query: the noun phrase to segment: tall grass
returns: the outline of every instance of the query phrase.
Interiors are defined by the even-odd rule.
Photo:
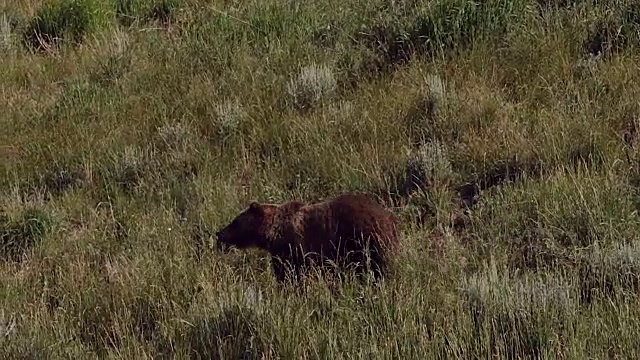
[[[65,0],[28,2],[8,1],[0,7],[0,190],[0,353],[3,358],[44,357],[177,358],[436,358],[532,357],[537,358],[632,357],[637,354],[639,261],[638,244],[638,159],[640,7],[633,1],[364,1],[250,2]],[[267,255],[259,251],[219,251],[211,235],[253,199],[268,202],[315,201],[352,189],[378,195],[402,220],[402,252],[391,277],[378,288],[347,281],[339,292],[319,278],[299,290],[275,282]]]

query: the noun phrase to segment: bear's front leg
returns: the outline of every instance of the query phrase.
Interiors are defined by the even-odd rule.
[[[286,273],[288,272],[286,264],[285,264],[281,258],[277,256],[273,256],[271,260],[272,270],[276,279],[280,282],[284,282],[286,278]]]
[[[287,276],[289,276],[292,283],[297,284],[301,278],[302,272],[300,267],[289,259],[276,256],[272,257],[272,270],[276,279],[280,282],[284,282],[287,280]]]

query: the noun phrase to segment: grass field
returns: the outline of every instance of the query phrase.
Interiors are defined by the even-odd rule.
[[[0,12],[0,357],[9,359],[86,358],[354,359],[509,358],[634,358],[640,351],[640,87],[640,3],[633,0],[367,0],[332,1],[76,0],[35,1],[4,0]],[[391,277],[379,288],[346,282],[342,294],[334,296],[320,278],[307,284],[305,293],[276,283],[263,252],[219,252],[210,236],[254,199],[265,202],[316,201],[347,191],[375,193],[402,221],[402,253]]]

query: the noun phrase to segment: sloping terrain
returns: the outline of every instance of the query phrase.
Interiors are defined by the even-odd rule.
[[[363,358],[628,358],[640,353],[640,215],[640,2],[629,0],[464,0],[332,1],[74,0],[28,1],[6,0],[0,7],[0,348],[1,358]],[[393,276],[380,289],[347,283],[338,297],[320,280],[310,282],[305,293],[277,285],[264,252],[219,251],[210,236],[254,199],[266,202],[315,201],[346,191],[374,193],[402,219],[403,252]]]

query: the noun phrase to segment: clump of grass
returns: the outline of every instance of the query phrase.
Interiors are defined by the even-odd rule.
[[[130,26],[136,22],[151,21],[158,21],[162,23],[166,23],[172,19],[179,4],[179,2],[175,0],[116,0],[115,3],[116,17],[119,23],[125,26]]]
[[[135,298],[130,306],[130,309],[134,333],[138,336],[140,340],[150,342],[154,340],[158,336],[159,318],[159,312],[158,307],[154,304],[153,300],[143,296],[139,296]]]
[[[613,53],[617,53],[629,47],[636,47],[640,46],[640,12],[639,7],[636,2],[623,2],[618,6],[605,12],[593,22],[589,24],[588,32],[584,47],[589,54],[600,56],[608,56]]]
[[[61,95],[56,98],[54,105],[47,108],[42,116],[50,121],[61,122],[70,116],[78,116],[80,121],[86,122],[93,120],[102,107],[108,107],[112,108],[118,105],[118,101],[112,92],[96,83],[84,79],[80,80],[70,80],[62,84],[63,91]],[[81,134],[73,133],[76,136]]]
[[[294,107],[299,110],[308,110],[318,106],[331,99],[335,94],[337,87],[337,82],[332,70],[328,65],[319,65],[314,63],[301,69],[297,75],[289,81],[287,88],[288,95]]]
[[[169,124],[159,127],[157,130],[160,141],[160,148],[170,151],[185,151],[191,144],[192,137],[191,130],[185,123],[177,123],[175,124]]]
[[[84,308],[79,315],[79,324],[80,342],[86,346],[90,347],[99,354],[103,355],[111,349],[117,348],[120,344],[122,340],[119,331],[120,324],[118,324],[114,311],[104,304],[100,304],[100,300],[93,300],[97,303],[91,303],[83,304]]]
[[[185,123],[175,123],[161,126],[156,129],[155,136],[147,146],[128,146],[121,151],[112,153],[110,163],[100,169],[100,178],[101,190],[107,191],[101,195],[114,196],[113,190],[120,190],[131,196],[140,196],[155,201],[161,201],[161,199],[173,199],[172,195],[178,194],[187,195],[192,190],[189,184],[196,177],[201,166],[201,159],[198,152],[201,144],[192,127]]]
[[[100,203],[101,206],[97,207],[95,217],[92,222],[94,224],[96,233],[102,238],[108,240],[96,246],[106,253],[110,253],[120,248],[130,237],[134,232],[131,225],[131,221],[119,207],[109,202]]]
[[[125,76],[131,72],[132,68],[133,60],[130,34],[125,31],[116,28],[112,33],[109,34],[104,47],[107,51],[98,53],[95,60],[97,64],[90,74],[89,79],[102,85],[116,84],[120,81],[125,79]]]
[[[430,140],[441,140],[434,128],[437,123],[436,116],[443,116],[443,113],[451,101],[451,95],[447,91],[447,87],[445,81],[439,76],[430,74],[426,77],[424,86],[427,88],[418,95],[404,117],[404,124],[407,129],[408,136],[411,140],[412,144],[419,145]]]
[[[119,23],[126,26],[130,26],[136,19],[137,5],[141,2],[133,0],[116,0],[115,5],[116,17]]]
[[[158,151],[153,153],[150,160],[154,167],[153,171],[157,173],[161,181],[169,182],[190,180],[197,176],[200,164],[198,157],[198,153],[201,146],[200,138],[196,134],[192,126],[185,123],[178,123],[174,124],[167,124],[157,129],[158,135],[160,142],[157,148]]]
[[[364,29],[360,29],[355,35],[354,40],[363,48],[363,52],[359,57],[350,59],[344,58],[354,63],[355,69],[353,69],[355,76],[360,76],[365,78],[374,77],[392,72],[401,66],[406,64],[413,58],[415,45],[412,41],[410,20],[406,20],[401,17],[389,16],[375,21]]]
[[[127,55],[123,54],[121,55],[111,55],[101,61],[98,65],[91,79],[101,84],[115,83],[125,74],[130,67],[131,63],[131,58]]]
[[[539,357],[550,352],[559,345],[559,338],[570,333],[577,306],[577,297],[575,288],[558,277],[549,276],[525,278],[518,278],[508,272],[498,275],[496,267],[491,267],[483,273],[465,278],[462,285],[463,295],[469,307],[474,329],[472,349],[478,355],[487,353],[494,354],[501,354],[510,358],[525,356]]]
[[[146,18],[150,20],[157,21],[162,23],[166,23],[170,21],[174,16],[174,14],[177,9],[178,1],[176,0],[155,0],[149,8],[146,14]]]
[[[518,18],[522,21],[527,1],[514,1],[492,0],[480,3],[466,0],[443,1],[437,1],[428,16],[420,19],[413,36],[426,42],[430,48],[437,51],[460,51],[479,41],[487,40],[494,41],[509,30],[509,27],[515,25],[514,19]]]
[[[551,9],[568,8],[572,7],[581,2],[580,0],[536,0],[536,2],[541,8],[546,10]]]
[[[24,30],[23,35],[23,43],[31,49],[38,51],[45,51],[59,46],[63,41],[74,44],[81,43],[87,34],[106,23],[106,13],[99,2],[93,1],[69,0],[55,0],[57,1],[46,2],[38,11],[35,17],[29,21]]]
[[[550,180],[535,183],[530,180],[525,180],[515,185],[494,190],[494,196],[488,198],[486,192],[482,194],[480,199],[474,210],[472,225],[475,235],[480,239],[474,244],[481,253],[504,257],[504,262],[515,268],[542,269],[557,266],[573,266],[577,264],[581,249],[589,249],[598,244],[605,246],[632,241],[634,233],[640,224],[635,214],[634,191],[626,184],[613,177],[594,176],[587,173],[574,174],[569,169],[557,172]]]
[[[133,147],[127,147],[118,159],[116,159],[113,176],[116,184],[127,193],[132,194],[143,185],[145,177],[150,170],[149,153],[139,148]]]
[[[335,104],[330,105],[327,109],[327,117],[329,117],[331,122],[336,122],[345,121],[345,122],[349,120],[351,116],[353,116],[355,112],[353,103],[344,101],[342,101]]]
[[[452,223],[452,218],[456,205],[454,201],[452,189],[453,185],[459,182],[459,176],[453,168],[447,146],[437,141],[430,141],[421,145],[411,153],[407,160],[399,185],[398,194],[408,200],[406,205],[417,210],[417,222],[423,224],[434,216],[437,225],[442,225],[449,227]]]
[[[89,184],[91,180],[89,171],[85,168],[77,165],[71,166],[66,166],[58,165],[47,170],[42,176],[41,184],[43,189],[45,192],[54,196],[58,196],[70,190],[81,188]]]
[[[191,351],[197,358],[259,358],[272,352],[267,343],[261,334],[259,316],[249,308],[234,306],[225,309],[216,317],[203,320],[190,331],[187,336],[189,340]]]
[[[12,20],[7,13],[3,13],[0,19],[0,51],[7,53],[7,54],[14,50],[15,44],[15,25]]]
[[[364,54],[358,58],[348,58],[347,63],[359,62],[356,74],[366,77],[389,73],[408,63],[418,55],[432,57],[444,54],[453,54],[463,51],[479,41],[496,41],[515,23],[514,18],[523,19],[526,1],[521,0],[513,2],[494,0],[479,3],[466,0],[458,0],[452,1],[443,0],[434,2],[427,7],[416,7],[411,10],[411,15],[407,16],[407,9],[401,5],[392,7],[389,16],[379,17],[355,33],[353,38],[356,43],[364,48]]]
[[[4,308],[0,317],[0,337],[7,338],[14,335],[16,331],[16,320],[15,315],[9,315],[9,316],[5,314]]]
[[[429,95],[437,102],[441,102],[445,100],[446,92],[447,90],[445,81],[439,76],[434,74],[428,74],[425,80],[427,86],[429,90]]]
[[[591,303],[594,298],[598,297],[606,299],[611,299],[617,297],[627,298],[636,294],[640,291],[640,247],[637,241],[627,244],[618,244],[614,246],[604,248],[598,247],[591,253],[586,255],[582,262],[581,272],[580,276],[582,283],[582,300],[587,303]]]
[[[15,219],[6,214],[0,214],[0,233],[1,237],[0,248],[0,254],[4,260],[9,260],[18,261],[43,239],[51,230],[53,225],[53,219],[48,213],[38,208],[32,207],[24,209]]]
[[[436,112],[438,105],[438,99],[430,95],[420,96],[415,100],[404,119],[412,144],[420,144],[428,139],[433,137],[432,131],[433,123],[435,120]]]

